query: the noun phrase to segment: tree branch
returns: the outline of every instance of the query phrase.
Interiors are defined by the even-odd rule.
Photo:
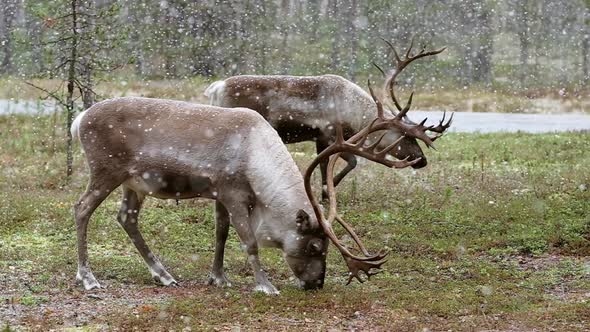
[[[42,87],[36,85],[30,82],[26,81],[25,80],[25,84],[26,84],[33,87],[46,93],[48,95],[44,98],[41,99],[48,99],[46,98],[51,97],[54,99],[63,106],[67,108],[68,106],[63,100],[62,98],[61,98],[53,92],[50,91]]]

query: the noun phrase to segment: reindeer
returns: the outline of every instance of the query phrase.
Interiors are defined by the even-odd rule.
[[[123,193],[118,220],[145,261],[154,279],[165,286],[177,283],[147,246],[138,228],[138,215],[146,195],[166,199],[208,198],[215,200],[216,214],[216,250],[208,283],[219,286],[230,285],[223,268],[224,249],[230,223],[234,226],[245,249],[256,280],[255,290],[271,294],[278,293],[263,270],[258,257],[259,245],[282,248],[286,260],[305,289],[322,287],[325,271],[325,256],[328,244],[315,219],[304,189],[300,172],[275,131],[258,113],[244,108],[226,109],[177,101],[130,97],[107,100],[96,104],[78,116],[72,126],[72,136],[78,136],[85,153],[90,173],[88,187],[75,206],[78,243],[78,267],[77,278],[87,290],[100,287],[88,264],[86,233],[88,222],[93,212],[112,191],[122,185]]]
[[[93,212],[115,189],[121,186],[123,195],[117,219],[136,247],[156,281],[166,286],[178,284],[149,248],[139,230],[138,217],[143,202],[147,196],[165,199],[209,198],[216,202],[216,247],[208,284],[219,286],[231,285],[223,269],[224,251],[230,223],[236,229],[254,273],[256,285],[254,290],[276,295],[279,291],[271,284],[261,265],[258,255],[258,247],[278,247],[303,289],[319,289],[324,285],[327,247],[331,240],[345,257],[351,276],[362,282],[361,273],[371,276],[384,262],[385,253],[370,255],[350,226],[336,214],[333,172],[335,161],[344,153],[363,157],[390,167],[403,168],[420,163],[421,159],[388,160],[387,156],[400,145],[405,136],[419,139],[429,146],[442,134],[431,137],[425,133],[436,129],[432,126],[408,125],[402,120],[409,109],[409,105],[394,117],[387,116],[381,103],[370,88],[379,116],[345,142],[342,127],[336,124],[336,141],[316,157],[303,177],[277,133],[259,113],[245,108],[230,109],[168,100],[126,97],[107,100],[96,104],[76,117],[71,129],[73,137],[78,137],[84,150],[90,174],[87,188],[75,205],[74,214],[77,229],[78,267],[76,278],[87,290],[100,287],[88,263],[87,242],[87,226]],[[329,215],[325,218],[311,188],[310,178],[317,165],[328,162],[326,184],[330,202]],[[333,219],[342,224],[359,246],[362,256],[355,255],[342,245],[332,230]],[[405,135],[383,148],[381,142],[385,135],[375,141],[370,141],[375,133],[401,132]]]
[[[285,144],[307,141],[315,141],[317,154],[325,150],[335,139],[334,123],[342,126],[344,138],[349,138],[369,124],[375,113],[375,104],[370,95],[357,85],[337,75],[308,76],[264,76],[244,75],[231,77],[211,84],[205,91],[205,95],[210,98],[210,104],[223,107],[247,107],[260,113],[277,131]],[[421,160],[411,167],[418,169],[427,166],[427,160],[415,137],[405,137],[400,130],[391,129],[381,141],[380,147],[384,148],[399,138],[403,137],[398,147],[389,154],[400,160],[407,158]],[[393,85],[397,76],[408,64],[417,59],[441,53],[445,48],[426,53],[424,46],[416,55],[411,55],[413,41],[406,53],[405,59],[401,59],[391,43],[386,41],[393,51],[397,60],[396,67],[387,77],[385,87],[389,92],[399,113],[403,110],[393,92]],[[357,161],[354,155],[344,152],[341,156],[348,163],[335,177],[334,182],[337,186],[345,176],[356,167]],[[323,189],[322,198],[327,199],[326,184],[326,176],[327,160],[320,165]],[[441,133],[448,127],[440,126],[431,130]],[[394,113],[384,108],[385,116],[392,117]],[[405,117],[404,122],[409,125],[417,125]]]

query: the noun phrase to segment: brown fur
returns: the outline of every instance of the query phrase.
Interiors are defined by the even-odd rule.
[[[339,123],[343,128],[345,140],[367,125],[376,115],[376,105],[370,96],[355,84],[339,76],[333,75],[309,76],[256,76],[245,75],[231,77],[224,80],[223,90],[212,88],[217,82],[212,84],[207,90],[213,104],[225,107],[248,107],[258,112],[276,129],[285,144],[307,141],[315,141],[317,153],[321,152],[334,141],[334,124]],[[411,159],[422,158],[419,162],[411,167],[418,168],[426,166],[427,161],[420,147],[414,138],[404,137],[399,149],[392,150],[392,155],[400,160],[407,157]],[[356,165],[356,157],[344,153],[342,157],[349,163],[335,178],[336,186]],[[402,134],[398,133],[382,141],[381,148],[385,148]],[[325,178],[327,163],[323,161],[320,167],[322,174],[322,184],[326,184]],[[327,198],[324,192],[323,197]]]
[[[122,184],[123,194],[118,220],[130,237],[147,264],[154,278],[166,286],[176,282],[149,249],[137,227],[137,218],[145,196],[176,199],[200,197],[216,200],[216,253],[209,283],[221,286],[229,283],[223,271],[223,252],[230,222],[235,228],[246,249],[257,283],[256,290],[273,294],[278,292],[268,280],[258,260],[258,244],[282,248],[287,261],[305,288],[322,287],[325,270],[325,254],[327,242],[323,233],[305,234],[300,230],[302,222],[312,229],[320,227],[312,214],[311,206],[304,189],[301,174],[273,128],[257,112],[242,108],[231,109],[166,100],[142,98],[116,98],[96,104],[75,120],[71,131],[76,132],[85,151],[90,173],[88,188],[75,206],[78,240],[78,280],[82,281],[87,290],[100,286],[88,266],[86,234],[88,221],[93,212],[110,193]],[[322,243],[321,252],[308,253],[300,248],[307,248],[310,241]]]

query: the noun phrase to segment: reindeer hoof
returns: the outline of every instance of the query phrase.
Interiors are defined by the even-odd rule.
[[[224,274],[221,276],[216,276],[212,274],[208,277],[207,284],[209,285],[213,285],[217,287],[231,287],[232,285],[231,283]]]
[[[159,275],[156,275],[158,274],[152,276],[154,280],[155,281],[160,284],[164,286],[178,287],[179,285],[177,281],[170,275],[167,273]]]
[[[172,277],[168,278],[163,277],[157,278],[159,277],[154,277],[154,280],[158,283],[164,286],[177,287],[179,286],[178,282],[174,279]]]
[[[100,284],[96,279],[91,272],[87,272],[82,274],[78,273],[76,277],[77,282],[81,283],[83,285],[84,289],[88,291],[89,290],[102,288]]]
[[[264,293],[268,295],[280,295],[280,292],[271,284],[266,285],[262,284],[258,284],[254,289],[255,292],[260,292]]]

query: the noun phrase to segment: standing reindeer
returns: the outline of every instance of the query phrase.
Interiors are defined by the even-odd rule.
[[[381,103],[370,89],[379,116],[346,141],[340,124],[335,125],[335,141],[315,158],[303,177],[277,133],[263,117],[255,111],[243,108],[226,109],[177,101],[143,98],[118,98],[100,102],[78,115],[71,128],[73,137],[78,137],[85,152],[90,175],[87,188],[75,205],[74,214],[77,228],[78,262],[77,280],[87,289],[100,287],[89,266],[87,248],[87,225],[95,209],[120,185],[124,191],[117,219],[134,244],[147,265],[154,279],[164,285],[172,285],[177,283],[148,247],[139,230],[138,215],[145,197],[184,199],[200,197],[214,200],[216,207],[216,249],[208,283],[219,286],[230,285],[223,268],[224,250],[230,223],[235,228],[248,256],[256,281],[255,290],[277,295],[278,291],[270,282],[259,261],[258,248],[263,246],[280,248],[287,263],[304,289],[322,288],[324,282],[328,239],[334,243],[344,257],[350,272],[349,283],[354,277],[361,281],[360,272],[369,276],[384,263],[385,254],[370,255],[351,227],[336,214],[333,171],[336,160],[344,153],[363,157],[390,167],[401,168],[417,165],[422,159],[388,160],[388,155],[400,146],[405,136],[421,140],[429,146],[441,135],[430,137],[426,131],[438,132],[438,127],[406,124],[402,119],[409,109],[409,104],[394,117],[386,116]],[[315,167],[327,162],[327,189],[330,205],[328,217],[324,217],[311,189],[310,179]],[[342,245],[331,229],[334,220],[341,224],[356,242],[363,256],[355,255]],[[405,134],[381,149],[384,136],[372,142],[369,138],[379,132],[400,132]]]
[[[260,113],[276,130],[285,144],[312,140],[316,142],[316,148],[318,155],[335,141],[334,124],[342,125],[344,139],[349,138],[371,122],[375,113],[375,104],[370,95],[357,85],[339,76],[333,75],[311,76],[259,76],[245,75],[232,77],[211,84],[204,93],[210,98],[210,104],[223,107],[247,107]],[[399,138],[403,137],[398,147],[389,154],[400,160],[407,159],[421,159],[411,167],[420,168],[427,166],[427,160],[415,137],[404,137],[404,132],[392,128],[381,141],[380,147],[384,148]],[[411,55],[412,45],[408,49],[404,60],[399,57],[392,44],[388,42],[396,57],[397,62],[396,67],[386,79],[386,88],[399,112],[403,110],[393,92],[393,85],[397,76],[412,61],[424,57],[438,54],[445,48],[427,53],[423,47],[416,55]],[[351,171],[356,167],[357,162],[354,154],[344,153],[340,156],[347,161],[346,167],[336,175],[334,182],[336,186]],[[327,187],[326,176],[327,161],[323,161],[320,166],[323,188]],[[446,130],[450,122],[443,126],[444,117],[439,126],[430,130],[441,133]],[[383,116],[392,117],[393,113],[386,109]],[[416,125],[404,117],[403,122],[409,125]],[[323,191],[323,199],[327,198],[327,192]]]
[[[229,284],[223,269],[224,249],[230,223],[234,226],[245,249],[256,280],[255,290],[271,294],[278,293],[277,289],[271,284],[261,266],[258,256],[259,245],[282,248],[286,261],[305,289],[322,287],[325,273],[325,259],[328,243],[312,211],[312,207],[306,195],[301,175],[293,160],[273,128],[256,112],[244,108],[230,109],[166,100],[128,97],[108,100],[95,104],[76,118],[72,126],[72,137],[78,137],[84,150],[90,172],[88,187],[75,206],[78,243],[78,267],[77,278],[87,290],[100,287],[89,266],[87,252],[87,225],[92,214],[105,198],[118,187],[122,186],[123,194],[118,220],[147,264],[154,279],[164,285],[176,284],[175,280],[149,249],[139,230],[138,215],[145,197],[150,196],[165,199],[184,199],[200,197],[216,200],[216,247],[212,270],[208,282],[220,286]]]

